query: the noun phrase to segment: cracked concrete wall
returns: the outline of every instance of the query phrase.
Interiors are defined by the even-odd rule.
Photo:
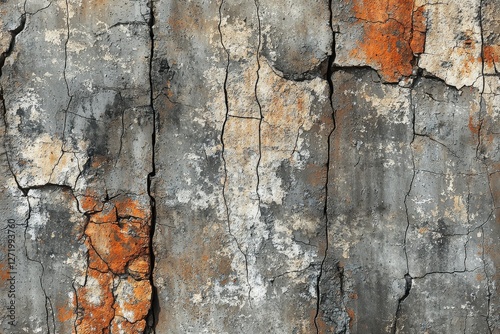
[[[457,0],[449,3],[418,0],[261,1],[109,0],[7,0],[0,3],[1,180],[0,333],[500,333],[498,280],[500,260],[500,60],[500,4],[494,0]]]

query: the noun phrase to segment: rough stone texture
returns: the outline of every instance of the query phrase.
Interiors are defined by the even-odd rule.
[[[378,0],[306,1],[176,0],[25,0],[6,0],[0,3],[0,138],[0,212],[3,218],[0,237],[0,333],[500,333],[500,297],[498,290],[500,259],[500,4],[494,0],[426,1]]]

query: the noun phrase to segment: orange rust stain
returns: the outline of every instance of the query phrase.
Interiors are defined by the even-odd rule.
[[[485,45],[483,49],[484,59],[485,65],[489,68],[494,68],[496,64],[500,62],[500,45]]]
[[[7,260],[0,262],[0,279],[2,283],[9,279],[10,275],[9,273],[10,271],[7,263],[6,262]],[[6,254],[7,252],[3,253]]]
[[[358,298],[358,297],[357,293],[351,293],[349,296],[350,299],[357,300]]]
[[[480,129],[480,125],[478,124],[474,124],[474,120],[472,114],[470,117],[469,115],[469,120],[468,125],[470,132],[475,135],[478,135]]]
[[[480,282],[484,280],[484,276],[479,273],[477,274],[476,275],[476,280]]]
[[[57,308],[57,317],[60,323],[65,322],[71,320],[76,316],[75,307],[75,298],[73,297],[70,303]]]
[[[120,283],[120,285],[127,285],[123,288],[123,292],[118,289],[118,295],[114,303],[115,315],[124,317],[133,323],[145,318],[149,310],[152,290],[149,280],[141,280],[137,281],[129,277]]]
[[[102,210],[91,215],[90,220],[91,222],[98,223],[110,223],[115,222],[118,220],[117,216],[116,207],[110,203],[105,203],[102,209]]]
[[[112,323],[113,333],[117,333],[138,334],[143,334],[146,326],[146,321],[144,320],[138,321],[134,323],[131,323],[124,319],[120,318],[115,318]]]
[[[112,272],[116,274],[121,274],[125,273],[127,263],[132,260],[142,255],[148,254],[149,250],[149,243],[148,226],[137,223],[128,222],[122,226],[115,224],[106,223],[102,224],[88,223],[86,233],[90,238],[93,247],[99,255],[109,267]]]
[[[77,323],[78,333],[116,333],[120,332],[133,333],[142,333],[146,325],[145,318],[150,307],[151,287],[148,279],[150,275],[149,242],[149,208],[142,208],[139,201],[131,198],[117,198],[104,202],[89,189],[80,201],[81,207],[91,216],[85,230],[88,259],[87,284],[77,291],[78,298],[83,314],[78,316]],[[126,279],[132,290],[122,291],[114,296],[113,283],[118,276],[127,273],[131,276]],[[127,310],[127,319],[133,313],[136,317],[129,323],[118,310],[123,313]],[[96,317],[104,320],[93,321]],[[116,304],[119,298],[121,303]]]
[[[82,334],[105,333],[110,333],[109,325],[115,314],[113,307],[114,299],[112,292],[113,284],[113,275],[110,273],[101,273],[90,268],[87,273],[87,284],[78,290],[78,303],[82,313],[78,319],[76,324],[77,332]]]
[[[353,324],[355,320],[355,313],[353,309],[349,308],[347,308],[347,312],[350,319],[349,322],[349,328],[353,329],[352,328]]]
[[[150,268],[150,260],[149,256],[144,255],[132,260],[129,264],[128,267],[128,271],[134,278],[139,279],[147,279],[149,278]]]
[[[118,217],[134,217],[138,218],[145,219],[149,216],[149,212],[148,208],[142,207],[139,201],[130,198],[127,198],[114,201],[118,212]]]
[[[88,267],[94,269],[95,269],[101,272],[107,272],[109,269],[107,265],[99,256],[96,252],[92,245],[90,244],[89,239],[86,239],[85,243],[88,249],[88,257],[89,255],[88,263]]]
[[[401,77],[412,75],[414,54],[423,52],[425,41],[426,22],[423,13],[423,8],[418,8],[413,13],[413,2],[405,0],[355,0],[353,8],[354,14],[363,26],[364,35],[363,40],[359,42],[358,47],[351,51],[351,56],[361,60],[378,69],[381,76],[386,82],[397,82]]]
[[[417,9],[413,11],[413,26],[410,44],[410,46],[414,54],[420,54],[424,52],[426,35],[427,26],[427,22],[426,18],[424,14],[424,6],[422,6],[417,8]]]

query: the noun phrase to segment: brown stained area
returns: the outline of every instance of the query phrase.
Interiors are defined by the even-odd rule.
[[[350,319],[349,322],[349,327],[351,330],[354,322],[355,322],[356,314],[355,316],[355,311],[353,309],[349,308],[347,308],[347,313]]]
[[[78,305],[81,313],[79,318],[76,323],[77,333],[82,334],[104,333],[103,334],[111,333],[109,328],[111,321],[115,315],[113,307],[114,299],[112,291],[114,277],[112,273],[102,273],[92,269],[87,270],[87,282],[85,286],[79,289],[78,294]]]
[[[500,61],[500,45],[485,45],[483,49],[484,58],[484,62],[486,70],[491,71],[500,70],[496,68],[496,66]]]
[[[10,275],[10,271],[9,267],[7,263],[7,260],[4,260],[0,262],[0,280],[1,284],[3,284],[7,285],[7,282],[5,282],[9,279]],[[7,251],[5,251],[4,254],[7,254]]]
[[[121,317],[116,316],[112,323],[112,332],[115,333],[138,334],[143,334],[146,326],[146,321],[144,320],[139,321],[135,323],[131,323],[126,320],[121,318]]]
[[[89,190],[85,195],[80,198],[80,206],[85,211],[89,218],[85,231],[85,241],[88,251],[88,264],[86,285],[77,290],[77,297],[79,309],[77,323],[77,333],[142,333],[146,325],[145,319],[150,308],[152,289],[149,281],[151,270],[149,248],[150,216],[149,208],[138,200],[133,198],[119,196],[106,201],[101,201],[99,196]]]
[[[114,307],[116,315],[124,318],[131,323],[134,323],[146,317],[150,306],[150,299],[152,291],[151,286],[147,280],[141,280],[137,281],[129,277],[121,282],[117,289],[118,297],[115,302]]]
[[[125,273],[127,264],[132,260],[148,253],[149,241],[148,236],[149,226],[142,226],[141,222],[132,222],[128,221],[122,227],[118,224],[108,223],[101,224],[89,223],[86,230],[86,235],[90,237],[91,243],[96,251],[102,259],[108,266],[113,273],[117,274],[121,274]]]
[[[391,82],[396,82],[403,77],[412,75],[414,54],[423,53],[425,41],[426,22],[423,8],[419,7],[414,11],[412,1],[402,0],[356,0],[353,7],[354,15],[362,26],[364,35],[357,48],[351,51],[351,56],[362,61],[378,70],[384,81]]]
[[[313,328],[317,326],[317,333],[320,334],[333,333],[334,331],[334,326],[330,325],[327,324],[323,319],[323,312],[320,311],[317,315],[317,318],[316,315],[316,310],[311,310],[310,315],[310,320],[314,327]]]
[[[413,26],[411,38],[410,42],[410,46],[414,54],[420,54],[424,52],[425,43],[427,26],[427,21],[424,10],[424,6],[416,8],[413,12]]]
[[[67,304],[65,304],[59,307],[57,307],[57,318],[61,323],[69,321],[74,321],[75,313],[75,308],[76,304],[74,296],[73,299]]]
[[[468,127],[471,133],[475,135],[478,135],[480,130],[480,126],[481,126],[479,122],[476,123],[473,116],[471,115],[469,118]]]

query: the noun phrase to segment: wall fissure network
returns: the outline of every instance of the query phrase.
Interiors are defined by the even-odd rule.
[[[0,333],[400,333],[500,333],[498,280],[500,233],[500,4],[494,0],[459,0],[448,2],[385,0],[296,1],[286,0],[198,0],[7,0],[0,2],[0,136],[1,140]]]

